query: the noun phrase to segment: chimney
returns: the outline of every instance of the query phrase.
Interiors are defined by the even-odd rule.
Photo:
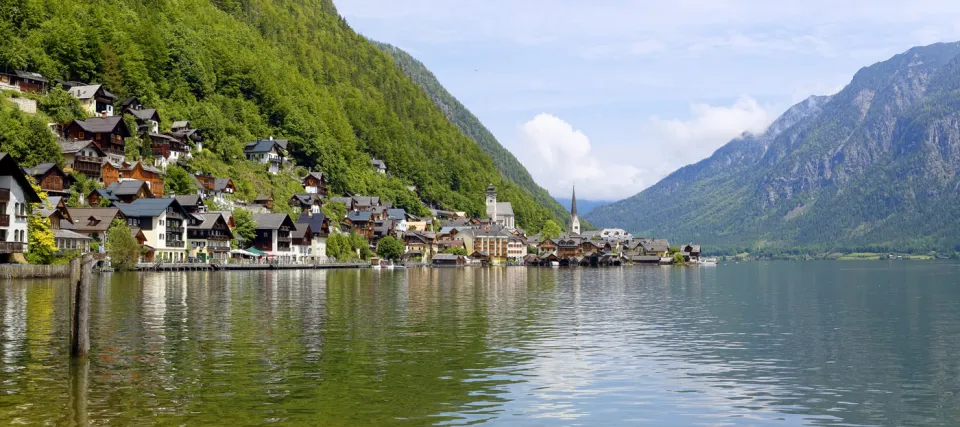
[[[107,119],[107,111],[105,110],[101,112],[101,118],[105,119],[106,117]]]

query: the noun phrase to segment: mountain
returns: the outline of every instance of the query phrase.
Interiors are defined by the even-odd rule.
[[[613,203],[609,201],[590,200],[582,199],[578,199],[578,214],[582,216],[587,214],[596,208]],[[571,198],[560,198],[558,197],[554,199],[561,205],[569,209],[571,202]]]
[[[886,61],[861,69],[843,90],[829,97],[812,97],[796,105],[776,120],[762,135],[745,134],[720,148],[709,158],[677,170],[653,186],[632,197],[593,211],[586,217],[597,225],[622,227],[641,235],[664,237],[680,242],[695,241],[727,248],[807,249],[814,250],[846,249],[880,251],[960,250],[960,224],[956,220],[960,207],[960,42],[913,48]]]
[[[234,178],[241,199],[251,199],[261,192],[271,192],[275,200],[287,200],[299,187],[296,174],[272,175],[242,159],[244,143],[269,136],[288,139],[297,165],[327,173],[333,192],[378,195],[415,212],[425,210],[417,199],[442,208],[463,210],[475,215],[484,214],[484,193],[488,184],[495,183],[501,200],[512,202],[519,226],[534,230],[556,215],[556,205],[541,206],[526,189],[497,170],[494,161],[444,115],[422,90],[397,68],[392,59],[350,28],[329,0],[163,0],[41,1],[0,0],[0,69],[36,71],[51,79],[102,83],[120,99],[135,96],[162,115],[161,130],[169,129],[172,120],[188,120],[205,136],[204,154],[190,161],[189,169]],[[0,133],[0,148],[24,146],[18,133]],[[375,174],[370,165],[371,157],[386,161],[388,175]],[[406,189],[415,184],[418,193]]]
[[[478,145],[492,159],[496,169],[530,195],[534,201],[550,208],[559,224],[569,224],[569,211],[554,200],[547,191],[538,185],[526,169],[511,152],[504,148],[490,131],[482,124],[480,120],[443,87],[432,72],[422,63],[403,50],[389,44],[373,41],[376,46],[391,56],[402,71],[425,92],[451,123],[455,125]]]

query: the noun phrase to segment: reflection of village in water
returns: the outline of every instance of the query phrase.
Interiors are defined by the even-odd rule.
[[[884,396],[869,396],[848,384],[847,366],[877,365],[870,370],[873,383],[903,382],[893,363],[906,353],[884,344],[901,334],[892,329],[878,336],[864,316],[881,311],[902,316],[921,308],[928,315],[917,327],[960,330],[959,323],[931,301],[957,300],[931,289],[924,290],[921,307],[889,307],[859,287],[814,288],[791,272],[755,265],[720,269],[525,269],[519,268],[374,270],[144,273],[101,275],[93,289],[91,322],[94,358],[67,371],[53,366],[67,366],[68,285],[59,280],[8,283],[0,293],[0,322],[3,341],[0,392],[5,395],[0,422],[71,423],[82,413],[94,424],[108,417],[123,423],[217,423],[275,419],[291,423],[349,419],[360,414],[385,423],[401,415],[425,423],[486,420],[518,414],[550,420],[591,420],[617,405],[618,396],[648,396],[657,408],[699,408],[680,422],[702,421],[707,412],[775,418],[818,412],[807,400],[860,401],[874,408],[897,404],[909,414],[908,390]],[[863,300],[864,311],[845,311],[826,323],[819,313],[824,291],[836,302]],[[815,374],[828,396],[804,388],[815,366],[831,375]],[[874,280],[853,271],[843,278],[852,284]],[[840,350],[848,356],[835,367],[825,363]],[[934,341],[910,351],[925,353],[943,346]],[[860,414],[845,421],[864,423],[870,418]],[[842,332],[831,326],[839,322],[848,326]],[[743,402],[735,408],[728,405],[731,398]],[[876,340],[848,339],[869,334]],[[776,409],[770,414],[750,407]]]

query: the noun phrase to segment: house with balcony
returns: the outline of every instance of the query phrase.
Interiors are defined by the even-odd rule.
[[[214,262],[225,263],[229,257],[233,235],[226,217],[223,213],[194,213],[187,230],[187,241],[189,248],[189,257],[198,262],[207,263]]]
[[[188,213],[192,214],[200,214],[206,212],[206,207],[201,196],[198,194],[192,194],[188,195],[179,195],[173,196]]]
[[[113,105],[116,100],[116,96],[107,91],[104,86],[99,84],[85,85],[75,85],[69,84],[64,86],[71,95],[80,100],[82,106],[89,116],[103,116],[110,117],[114,116],[114,109]],[[74,82],[63,82],[66,83],[76,83]]]
[[[293,262],[296,257],[292,243],[292,233],[295,229],[295,225],[291,219],[287,214],[257,214],[253,216],[257,224],[256,231],[256,235],[253,242],[253,247],[268,254],[270,259],[282,262]]]
[[[69,189],[74,180],[68,175],[55,163],[41,163],[32,167],[24,168],[24,172],[28,175],[33,177],[40,186],[42,190],[50,196],[69,196]]]
[[[305,176],[304,176],[301,182],[307,194],[308,193],[315,194],[321,197],[326,197],[328,194],[328,186],[326,176],[321,172],[310,172]]]
[[[297,220],[297,229],[299,230],[301,225],[307,225],[312,235],[310,242],[313,261],[320,262],[324,262],[327,260],[326,251],[326,243],[331,231],[330,228],[330,221],[324,213],[302,213]]]
[[[136,120],[138,127],[135,132],[139,135],[158,134],[159,130],[160,116],[156,109],[150,108],[146,108],[139,99],[135,97],[130,97],[121,102],[120,108],[123,113],[132,115]]]
[[[27,176],[13,158],[6,153],[0,152],[0,263],[7,263],[21,260],[26,249],[28,240],[27,229],[27,217],[29,210],[29,204],[41,202],[39,196],[34,190]]]
[[[151,147],[154,158],[154,165],[165,171],[170,164],[176,164],[183,160],[191,158],[190,147],[182,141],[172,136],[165,134],[152,133],[146,136],[151,143]]]
[[[316,263],[317,261],[312,242],[313,234],[311,227],[308,223],[295,223],[294,226],[295,227],[291,234],[292,238],[292,248],[295,255],[295,261],[299,263]]]
[[[300,194],[294,194],[288,202],[290,206],[294,207],[304,213],[319,213],[322,211],[323,201],[316,193],[302,193]]]
[[[73,174],[80,173],[90,178],[97,180],[101,178],[102,170],[102,166],[108,157],[104,151],[99,148],[92,140],[75,140],[71,141],[60,141],[59,143],[64,159],[64,171]]]
[[[189,146],[192,145],[193,152],[198,152],[202,151],[203,145],[203,139],[201,134],[198,129],[191,128],[188,121],[182,120],[180,121],[174,121],[171,127],[171,131],[166,133],[166,134],[171,136],[180,140]]]
[[[287,163],[286,140],[276,140],[272,139],[264,140],[260,140],[248,143],[244,148],[244,152],[248,160],[267,165],[269,173],[277,174],[283,166]]]
[[[376,221],[371,212],[349,212],[342,222],[342,225],[347,232],[353,232],[369,239],[373,239],[376,225]]]
[[[91,140],[115,162],[120,163],[125,159],[125,138],[133,136],[121,116],[110,117],[106,116],[73,121],[64,128],[64,138],[69,141],[78,141]]]
[[[258,205],[262,207],[267,211],[273,210],[274,206],[274,200],[272,195],[266,194],[261,194],[256,197],[253,202],[254,205]]]
[[[230,178],[216,178],[212,176],[204,175],[194,175],[195,178],[199,184],[201,193],[206,197],[212,197],[218,203],[222,205],[229,202],[228,197],[233,195],[236,191],[236,187]]]
[[[154,198],[152,199],[138,199],[130,203],[116,203],[115,206],[123,213],[129,226],[143,233],[145,240],[145,245],[150,247],[145,258],[163,262],[186,262],[188,254],[186,243],[186,226],[190,216],[174,198]]]

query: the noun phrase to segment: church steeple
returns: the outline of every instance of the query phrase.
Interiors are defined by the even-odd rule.
[[[577,210],[575,186],[573,188],[571,206],[571,219],[570,230],[572,234],[580,235],[581,230]]]

